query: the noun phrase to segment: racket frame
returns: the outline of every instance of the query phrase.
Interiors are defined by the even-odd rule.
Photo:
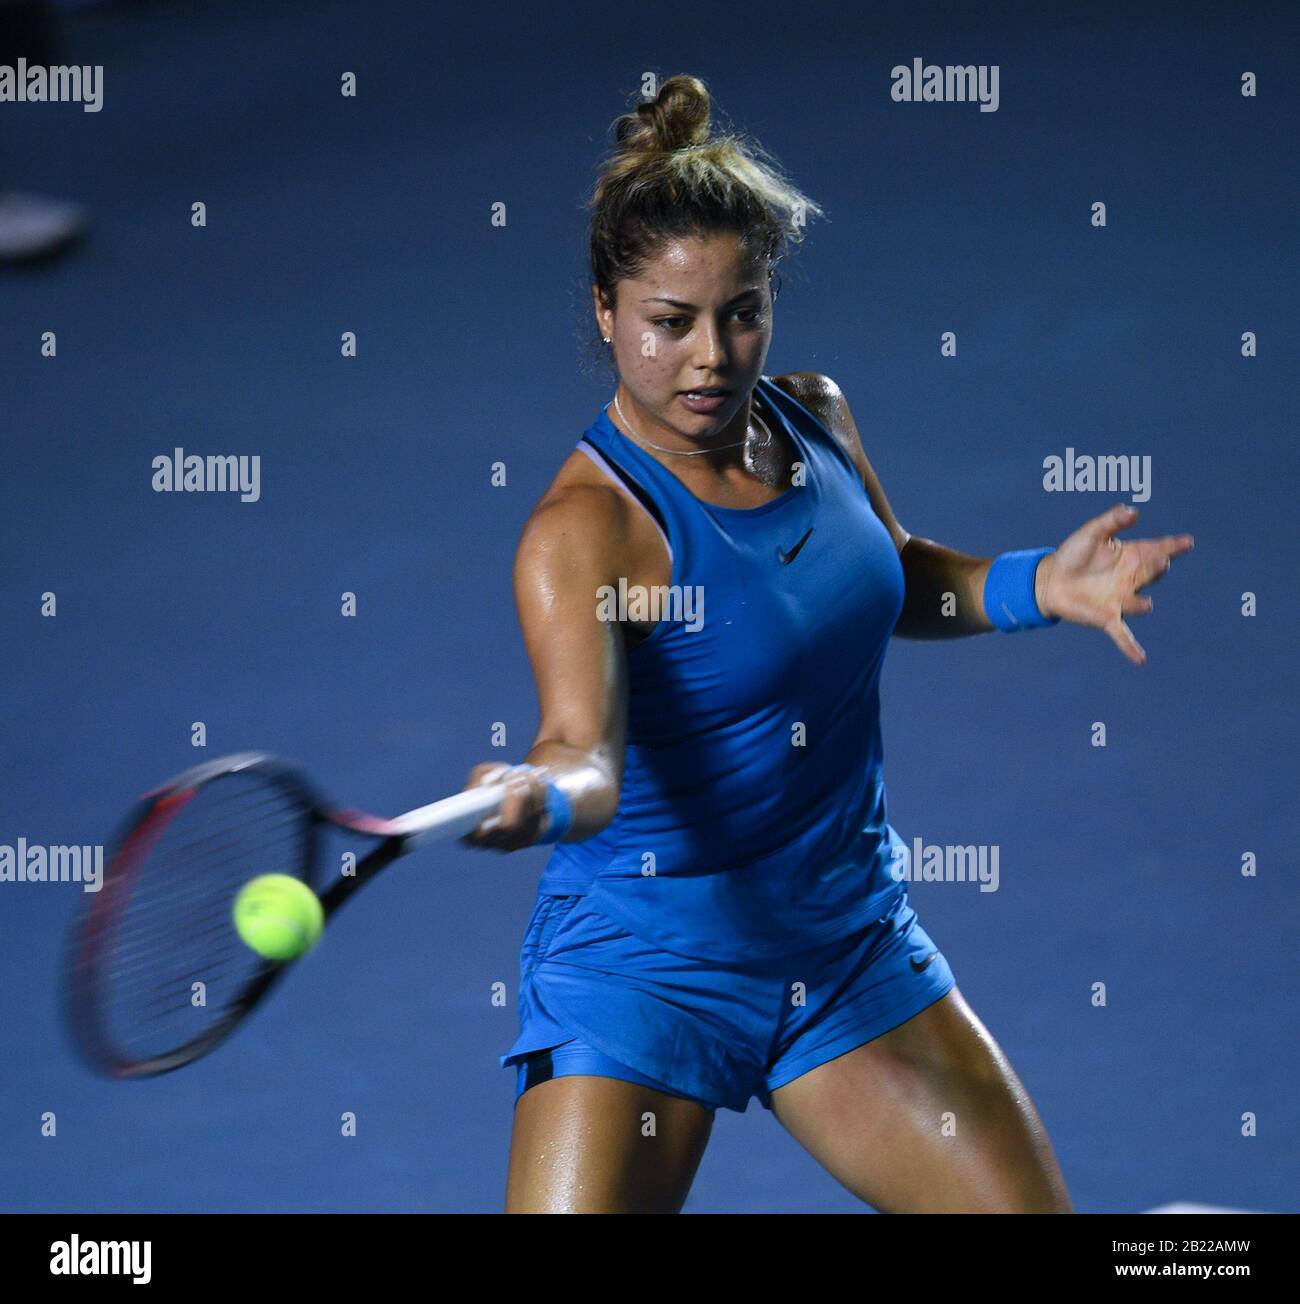
[[[403,855],[433,841],[462,836],[499,810],[508,788],[504,783],[485,784],[389,819],[326,803],[297,766],[267,753],[243,752],[212,759],[188,770],[143,795],[119,827],[100,891],[95,894],[70,937],[63,993],[64,1016],[73,1042],[90,1068],[113,1080],[132,1080],[172,1072],[210,1052],[226,1040],[297,961],[264,961],[218,1020],[197,1036],[168,1052],[136,1060],[123,1058],[104,1035],[98,975],[118,917],[130,895],[130,877],[148,858],[157,839],[202,787],[230,775],[253,772],[279,787],[303,812],[303,844],[299,877],[319,895],[326,921],[366,882]],[[331,827],[380,839],[377,845],[356,863],[352,874],[338,876],[322,893],[320,854],[322,835]],[[135,844],[144,836],[152,839],[142,850]]]

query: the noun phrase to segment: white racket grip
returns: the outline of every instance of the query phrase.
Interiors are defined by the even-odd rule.
[[[508,791],[507,784],[488,784],[463,791],[400,816],[391,821],[392,833],[407,836],[412,847],[420,846],[432,841],[460,837],[476,828],[482,820],[498,811]]]

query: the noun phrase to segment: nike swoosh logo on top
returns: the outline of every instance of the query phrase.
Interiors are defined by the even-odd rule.
[[[919,962],[916,956],[911,957],[911,964],[914,971],[919,972],[927,968],[930,964],[940,953],[935,951]]]
[[[787,564],[791,562],[802,548],[815,527],[810,527],[805,534],[788,553],[778,545],[778,554],[782,563]]]

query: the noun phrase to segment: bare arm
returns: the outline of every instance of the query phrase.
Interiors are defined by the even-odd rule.
[[[1172,559],[1194,548],[1191,534],[1169,535],[1151,539],[1120,540],[1116,535],[1136,522],[1137,510],[1120,503],[1080,526],[1038,564],[1034,574],[1034,599],[1042,615],[1103,631],[1133,664],[1145,664],[1146,655],[1124,620],[1126,616],[1149,613],[1154,603],[1138,590],[1159,580],[1169,571]],[[933,541],[908,534],[897,521],[867,457],[845,397],[832,380],[817,373],[801,372],[774,379],[822,421],[854,460],[874,509],[896,543],[905,577],[905,601],[895,633],[913,639],[954,638],[995,629],[985,613],[984,586],[994,559],[964,554]]]
[[[574,485],[548,493],[527,521],[517,550],[514,572],[516,604],[538,691],[541,721],[526,760],[555,781],[570,798],[574,821],[562,841],[579,841],[592,836],[608,824],[617,810],[624,760],[627,703],[626,652],[618,626],[597,618],[598,587],[616,583],[626,545],[626,509],[615,490],[586,485]],[[498,818],[464,839],[471,845],[508,851],[532,844],[544,829],[545,791],[537,775],[518,775]],[[472,769],[467,788],[499,778],[502,762],[486,762]]]
[[[918,639],[940,639],[961,637],[993,630],[995,626],[987,619],[983,598],[985,581],[993,560],[962,553],[928,539],[911,536],[900,558],[904,570],[906,589],[904,606],[894,633],[900,637]]]

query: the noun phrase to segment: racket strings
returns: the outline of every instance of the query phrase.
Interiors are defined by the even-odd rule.
[[[305,877],[310,843],[310,811],[291,793],[264,775],[255,772],[221,775],[182,802],[170,797],[158,803],[112,864],[104,885],[105,902],[92,936],[96,1017],[102,1039],[119,1059],[137,1063],[169,1054],[220,1026],[241,996],[269,964],[240,941],[233,924],[233,900],[246,881],[266,872]]]
[[[225,836],[225,841],[215,842],[219,835],[213,837],[194,843],[194,847],[203,849],[185,852],[161,847],[156,848],[151,859],[157,859],[159,863],[151,868],[153,875],[175,884],[155,892],[149,900],[137,902],[135,906],[137,921],[142,922],[151,914],[162,911],[178,911],[187,904],[210,895],[210,888],[203,882],[191,877],[193,867],[207,859],[223,859],[240,848],[238,837]],[[268,826],[261,835],[267,838],[280,835],[283,829],[288,829],[296,839],[302,828],[301,812],[277,826]]]
[[[121,960],[116,964],[113,973],[118,1000],[138,991],[148,990],[158,985],[159,957],[157,952],[144,949],[143,942],[132,946],[136,957],[129,963]],[[205,933],[215,939],[231,931],[228,920],[223,913],[219,916],[212,915],[208,926],[200,932],[189,934],[196,942]],[[210,959],[216,959],[225,954],[240,955],[248,949],[236,938],[238,945],[228,944],[221,948],[210,948]]]

